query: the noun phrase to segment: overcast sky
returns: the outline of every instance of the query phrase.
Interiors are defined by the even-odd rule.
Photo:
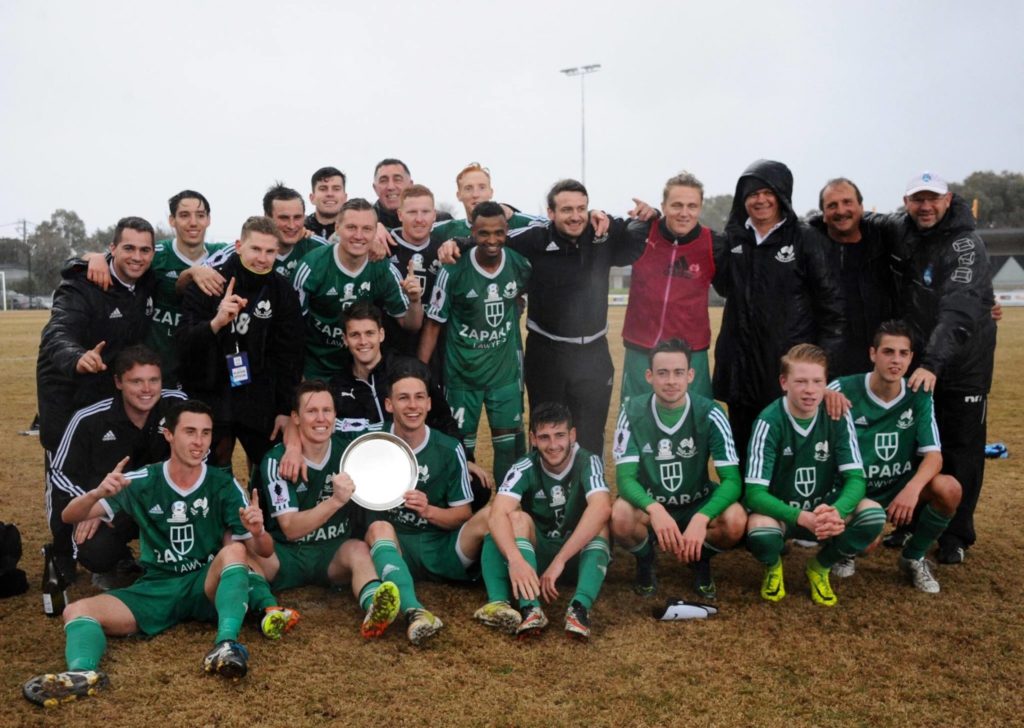
[[[580,81],[559,74],[561,68],[599,62],[603,68],[586,79],[587,182],[592,205],[622,215],[635,195],[657,202],[664,179],[685,168],[704,180],[707,194],[732,193],[739,173],[753,160],[764,157],[785,161],[794,172],[796,210],[814,207],[821,184],[841,174],[860,183],[868,208],[893,209],[910,175],[927,167],[955,181],[978,169],[1024,171],[1024,2],[1000,2],[722,2],[464,2],[212,1],[141,2],[1,0],[0,13],[0,236],[15,235],[14,220],[44,221],[56,207],[76,210],[91,230],[133,213],[166,225],[166,198],[183,188],[196,188],[212,200],[211,240],[234,239],[244,217],[259,212],[262,193],[277,178],[308,194],[310,173],[328,163],[349,174],[349,195],[374,198],[370,185],[375,163],[385,156],[405,159],[416,181],[432,187],[439,202],[454,202],[454,173],[471,160],[491,168],[497,198],[539,214],[547,188],[557,179],[580,174]]]

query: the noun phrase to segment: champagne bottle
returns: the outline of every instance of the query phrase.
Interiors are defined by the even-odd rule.
[[[55,617],[61,615],[67,603],[66,583],[56,564],[52,544],[45,544],[42,550],[44,562],[42,589],[44,615]]]

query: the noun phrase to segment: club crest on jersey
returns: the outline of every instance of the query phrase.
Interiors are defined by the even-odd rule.
[[[655,457],[656,460],[665,460],[673,458],[672,447],[671,441],[668,438],[664,438],[658,441],[658,451]]]
[[[814,447],[814,456],[815,460],[822,462],[829,460],[829,445],[827,441],[821,441],[823,442],[816,443]]]
[[[342,302],[350,302],[356,299],[355,291],[355,287],[354,283],[346,283],[343,288]]]
[[[913,426],[914,422],[913,412],[913,408],[908,408],[898,417],[897,426],[901,429],[907,429]]]
[[[430,476],[429,469],[429,465],[418,465],[418,478],[419,482],[424,483],[428,480]]]
[[[197,516],[201,513],[204,518],[208,516],[209,512],[209,505],[207,496],[193,502],[190,511],[193,516]]]
[[[659,475],[662,486],[671,493],[677,490],[683,485],[683,474],[682,463],[675,461],[660,464],[659,469]]]
[[[187,556],[194,543],[194,530],[192,524],[187,523],[183,525],[175,525],[171,527],[169,536],[171,545],[175,552],[181,556]]]
[[[792,263],[795,259],[794,245],[786,245],[781,247],[775,256],[776,260],[782,263]]]
[[[563,487],[560,485],[554,485],[551,490],[551,494],[550,503],[552,507],[560,507],[565,505],[566,501],[565,493]]]
[[[796,491],[805,498],[809,497],[814,492],[816,485],[816,470],[812,467],[802,467],[796,469],[794,484]]]
[[[269,319],[272,315],[272,308],[269,300],[258,301],[255,307],[254,314],[257,318],[264,319]]]
[[[497,329],[504,317],[504,308],[505,304],[498,293],[498,288],[497,284],[489,284],[487,287],[487,292],[485,300],[485,316],[486,322],[492,327]]]
[[[504,297],[509,298],[514,298],[518,293],[518,289],[516,281],[510,281],[504,286],[503,293]]]
[[[882,460],[887,461],[891,460],[896,454],[898,445],[898,433],[894,432],[876,433],[874,446],[877,454]]]
[[[696,449],[693,437],[691,437],[682,439],[679,444],[677,450],[678,455],[685,458],[692,458],[696,453]]]
[[[361,283],[359,289],[360,293],[370,293],[371,289],[371,284],[369,281],[365,281]]]

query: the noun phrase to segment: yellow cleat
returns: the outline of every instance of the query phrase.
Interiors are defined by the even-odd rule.
[[[392,582],[386,581],[381,583],[373,597],[371,604],[365,616],[361,626],[361,634],[364,639],[371,639],[381,636],[397,617],[399,613],[400,597],[398,587]]]
[[[809,583],[812,601],[820,606],[831,607],[835,606],[838,600],[830,584],[829,577],[830,569],[817,569],[809,562],[805,572]]]
[[[772,602],[777,602],[784,598],[786,594],[784,584],[783,564],[781,557],[775,565],[766,567],[760,593],[761,597],[765,600]]]

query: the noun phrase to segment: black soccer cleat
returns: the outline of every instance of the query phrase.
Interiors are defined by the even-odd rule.
[[[636,556],[636,573],[633,590],[636,594],[645,597],[651,596],[655,594],[657,590],[657,579],[655,567],[656,561],[656,555],[653,545],[647,556]]]
[[[582,641],[587,641],[590,636],[590,620],[588,610],[578,600],[573,600],[567,608],[565,626],[565,630],[568,635]]]
[[[240,643],[228,640],[224,640],[216,645],[204,658],[204,669],[207,673],[214,674],[231,679],[237,679],[245,676],[247,672],[247,666],[249,655],[248,650]]]
[[[694,589],[698,596],[704,600],[713,601],[717,599],[717,588],[711,571],[710,558],[703,557],[693,564],[694,572]]]

